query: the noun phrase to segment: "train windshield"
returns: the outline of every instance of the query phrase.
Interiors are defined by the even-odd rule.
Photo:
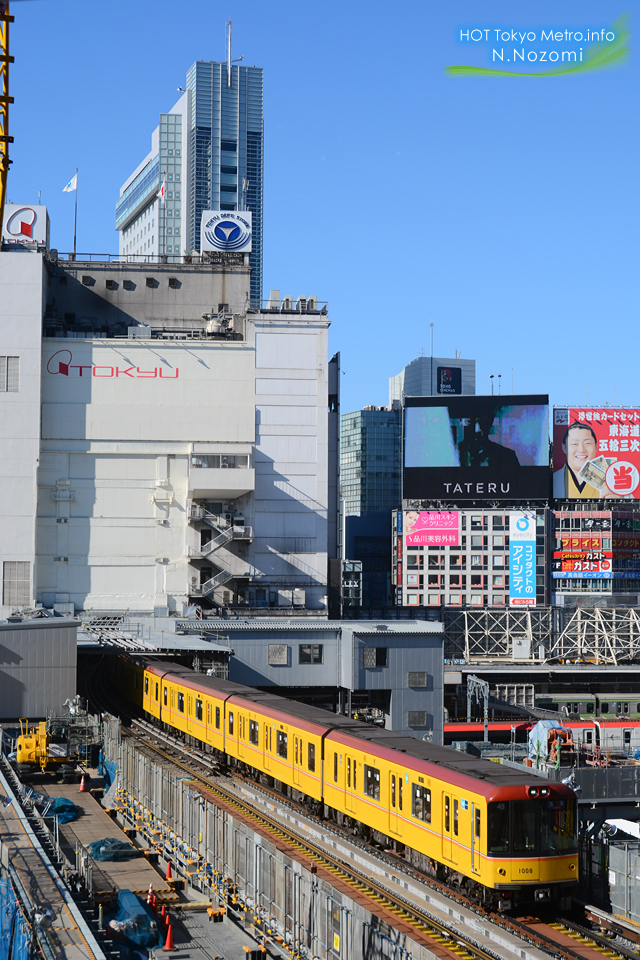
[[[576,800],[571,798],[538,799],[488,803],[488,855],[508,855],[523,857],[545,857],[578,853],[576,810]]]

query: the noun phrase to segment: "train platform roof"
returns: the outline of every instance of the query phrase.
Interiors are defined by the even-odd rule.
[[[88,624],[82,624],[78,631],[77,638],[78,649],[97,652],[107,649],[113,652],[127,652],[133,654],[145,654],[156,657],[197,653],[233,655],[234,651],[227,637],[190,634],[184,635],[165,630],[157,630],[144,627],[137,629],[128,629],[124,627],[95,626]]]

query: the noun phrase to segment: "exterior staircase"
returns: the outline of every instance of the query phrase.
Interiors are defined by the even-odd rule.
[[[228,551],[218,552],[233,541],[251,541],[253,537],[253,529],[249,526],[240,526],[229,523],[221,517],[210,512],[200,505],[192,504],[190,508],[189,519],[207,524],[215,533],[211,540],[200,549],[188,547],[188,559],[205,559],[219,568],[219,572],[203,584],[192,585],[189,592],[193,596],[205,597],[230,580],[238,578],[251,578],[254,574],[253,567]]]

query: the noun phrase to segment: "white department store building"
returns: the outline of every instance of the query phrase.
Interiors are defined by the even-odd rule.
[[[248,254],[217,255],[216,262],[167,263],[73,262],[47,253],[17,249],[0,253],[0,460],[4,490],[0,512],[0,562],[3,580],[2,615],[39,603],[63,612],[96,611],[182,612],[188,605],[326,616],[327,561],[336,555],[338,396],[338,360],[328,361],[326,307],[314,298],[281,298],[275,290],[262,309],[250,308]]]

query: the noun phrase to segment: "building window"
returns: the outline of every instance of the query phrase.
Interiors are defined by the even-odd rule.
[[[191,464],[192,468],[226,469],[235,468],[248,468],[249,464],[249,459],[248,455],[195,455],[191,457]]]
[[[421,728],[427,726],[428,718],[427,711],[408,711],[407,718],[407,725],[413,728]]]
[[[287,760],[287,749],[288,738],[287,733],[278,730],[277,734],[276,747],[276,751],[279,756]]]
[[[19,392],[19,357],[7,356],[0,356],[0,392]]]
[[[315,770],[315,745],[310,742],[308,744],[308,767],[309,771],[314,772]]]
[[[364,770],[365,786],[365,794],[376,800],[380,800],[380,773],[379,769],[365,764]]]
[[[4,561],[3,566],[3,604],[7,606],[28,606],[30,602],[30,563],[21,561]]]
[[[388,648],[384,647],[363,647],[363,668],[367,669],[383,667],[387,667],[388,663]]]
[[[428,685],[428,672],[424,671],[409,671],[407,675],[407,686],[411,688],[426,688]]]
[[[299,664],[322,664],[323,660],[323,644],[299,644]]]

